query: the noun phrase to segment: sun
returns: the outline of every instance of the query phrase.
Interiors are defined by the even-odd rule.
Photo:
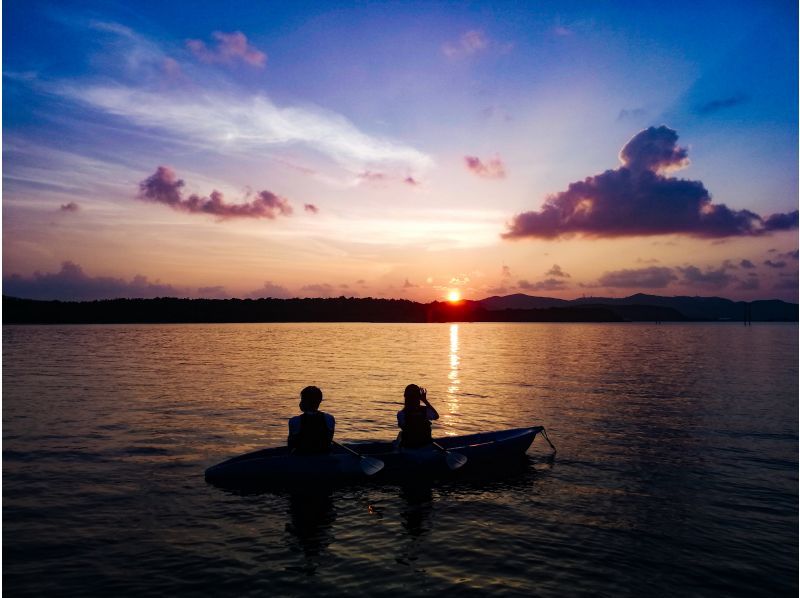
[[[460,301],[461,299],[461,293],[457,290],[452,290],[448,292],[447,299],[450,302],[455,303]]]

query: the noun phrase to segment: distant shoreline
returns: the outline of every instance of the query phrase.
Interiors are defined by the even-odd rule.
[[[665,297],[638,295],[623,299],[596,298],[569,301],[518,295],[477,301],[419,303],[400,299],[346,298],[280,299],[190,299],[168,298],[144,299],[117,299],[79,302],[45,301],[3,297],[3,324],[241,323],[320,322],[429,323],[466,322],[798,322],[798,305],[777,300],[737,302],[719,298]],[[525,297],[528,304],[548,306],[526,307]]]

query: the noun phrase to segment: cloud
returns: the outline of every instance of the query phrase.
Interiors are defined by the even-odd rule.
[[[505,167],[503,161],[498,157],[493,158],[484,163],[477,157],[472,156],[465,156],[465,163],[468,170],[479,176],[484,178],[495,179],[505,178],[506,174]]]
[[[404,283],[401,287],[405,289],[410,288],[417,288],[419,285],[414,284],[410,282],[408,278],[406,278]]]
[[[319,208],[315,205],[313,204],[308,203],[304,204],[304,211],[314,214],[316,214],[319,212]]]
[[[799,251],[796,249],[797,250],[787,252],[785,253],[779,254],[779,258],[780,257],[788,259],[792,259],[796,261],[798,260]]]
[[[554,264],[550,270],[545,273],[546,276],[569,278],[571,277],[569,273],[564,272],[558,264]]]
[[[260,288],[253,291],[245,295],[245,298],[266,298],[287,299],[293,296],[287,288],[269,281],[265,281],[264,285]]]
[[[678,278],[671,268],[654,266],[640,269],[626,269],[615,271],[606,272],[600,278],[597,286],[617,288],[644,288],[651,289],[667,287],[670,283]]]
[[[485,50],[489,47],[490,41],[481,30],[471,30],[466,32],[455,42],[448,42],[442,45],[442,51],[448,58],[461,58],[469,56]]]
[[[798,278],[787,278],[779,280],[773,287],[774,290],[792,290],[797,291],[799,284]]]
[[[518,281],[517,285],[521,290],[538,291],[547,291],[560,290],[564,289],[567,285],[565,281],[553,278],[550,278],[545,280],[533,283],[523,279]]]
[[[755,264],[754,263],[747,259],[742,259],[739,265],[743,268],[747,269],[751,269],[756,268]]]
[[[300,290],[308,297],[330,297],[335,294],[338,295],[334,286],[327,283],[320,284],[311,284],[302,286]]]
[[[417,180],[411,176],[408,176],[404,178],[403,182],[409,185],[414,186],[419,186],[421,183]]]
[[[502,265],[501,273],[502,277],[506,278],[510,278],[512,275],[510,267],[506,265]]]
[[[628,119],[636,119],[644,117],[647,113],[645,109],[639,108],[634,108],[632,109],[624,109],[620,110],[616,120],[621,121]]]
[[[106,277],[94,277],[87,275],[79,265],[66,260],[61,266],[61,271],[54,273],[46,273],[34,272],[31,277],[25,277],[19,274],[13,274],[3,277],[3,293],[8,296],[44,300],[61,300],[84,301],[102,299],[127,298],[148,298],[184,295],[184,291],[177,289],[171,285],[162,284],[157,281],[152,284],[145,276],[137,275],[130,282],[120,278]]]
[[[50,87],[54,93],[127,120],[137,126],[167,132],[173,141],[192,144],[224,154],[251,155],[255,152],[268,150],[276,146],[299,144],[326,155],[350,170],[357,171],[378,164],[386,166],[393,165],[414,171],[428,169],[434,164],[431,157],[411,147],[364,133],[340,114],[311,106],[294,106],[278,107],[265,95],[248,96],[209,90],[202,93],[180,91],[170,92],[164,90],[152,91],[121,85],[61,84]]]
[[[66,204],[62,204],[60,207],[60,211],[69,212],[78,212],[80,209],[79,205],[75,202],[70,202]]]
[[[735,277],[727,273],[727,269],[724,266],[717,269],[708,269],[704,272],[695,266],[691,266],[677,268],[683,277],[680,283],[686,286],[713,289],[721,289],[726,287],[732,282],[736,280]]]
[[[750,273],[750,275],[745,279],[739,282],[735,288],[738,290],[758,290],[760,287],[760,282],[758,277],[754,273]]]
[[[664,126],[647,128],[634,136],[620,151],[621,166],[570,184],[566,190],[549,196],[541,210],[525,212],[515,216],[502,236],[507,239],[530,237],[550,239],[577,234],[593,237],[610,237],[679,234],[703,238],[718,238],[736,236],[754,236],[797,227],[798,213],[774,214],[766,219],[748,210],[733,210],[722,204],[712,204],[710,195],[701,182],[668,177],[664,174],[688,165],[688,150],[677,146],[677,132]]]
[[[780,269],[778,268],[783,268],[787,265],[785,261],[779,261],[775,262],[771,260],[767,259],[763,263],[771,268]]]
[[[739,94],[729,97],[713,100],[701,105],[696,108],[696,112],[701,115],[709,115],[728,108],[734,107],[746,102],[751,98],[745,94]]]
[[[226,299],[232,296],[226,291],[224,286],[217,285],[213,286],[198,287],[197,294],[200,298],[215,299]]]
[[[387,181],[388,177],[385,173],[381,172],[375,172],[367,170],[357,175],[357,179],[368,182],[382,182]]]
[[[231,64],[238,61],[257,67],[263,68],[266,63],[267,55],[253,47],[242,32],[238,31],[228,33],[216,31],[211,34],[216,42],[216,48],[210,49],[203,41],[193,39],[187,40],[186,45],[192,52],[198,60],[210,64]]]
[[[238,218],[262,218],[273,219],[280,215],[289,216],[293,211],[287,200],[265,190],[259,192],[254,200],[239,204],[226,203],[221,192],[214,190],[208,198],[193,194],[183,199],[181,189],[185,184],[183,180],[178,178],[171,168],[159,165],[155,173],[140,183],[139,200],[162,203],[178,211],[215,215],[221,219]]]

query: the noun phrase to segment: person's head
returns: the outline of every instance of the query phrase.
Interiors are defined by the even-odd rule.
[[[405,388],[404,395],[404,408],[418,408],[420,405],[420,400],[421,394],[419,386],[415,384],[410,384]]]
[[[300,394],[300,409],[303,411],[316,411],[319,407],[323,398],[322,392],[317,386],[308,386],[303,389]]]

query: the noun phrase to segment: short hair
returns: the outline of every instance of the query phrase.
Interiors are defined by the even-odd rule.
[[[414,409],[418,407],[420,403],[420,398],[421,394],[419,386],[415,384],[410,384],[405,388],[404,395],[404,408]]]
[[[321,389],[315,386],[308,386],[303,388],[300,394],[301,402],[301,408],[317,409],[322,401],[323,397]]]

